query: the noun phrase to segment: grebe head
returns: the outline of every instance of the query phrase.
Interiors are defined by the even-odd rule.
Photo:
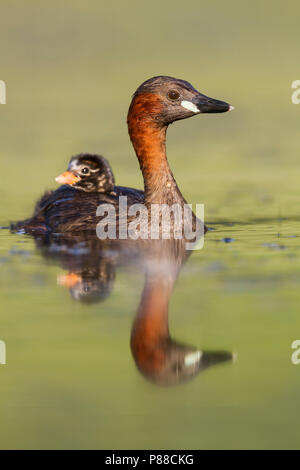
[[[139,118],[152,118],[160,125],[165,126],[175,121],[185,119],[201,113],[219,113],[226,112],[234,108],[227,103],[207,96],[197,91],[189,82],[171,77],[167,76],[158,76],[145,81],[136,91],[133,97],[130,113],[133,107],[139,110]]]
[[[57,177],[56,181],[61,184],[67,184],[86,192],[99,192],[101,193],[113,191],[115,183],[113,173],[109,164],[105,158],[101,156],[86,153],[77,155],[71,158],[68,166],[68,170]]]

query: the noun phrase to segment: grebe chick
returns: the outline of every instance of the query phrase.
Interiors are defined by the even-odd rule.
[[[82,153],[71,158],[68,167],[67,171],[63,173],[56,178],[56,181],[61,184],[68,184],[81,191],[87,192],[110,193],[114,194],[115,179],[111,168],[107,160],[102,156],[96,155],[94,154]]]
[[[54,204],[65,199],[69,200],[74,196],[92,193],[102,194],[106,193],[110,195],[115,196],[114,188],[115,182],[114,176],[111,168],[107,160],[102,156],[94,154],[82,153],[71,157],[69,163],[68,170],[56,178],[56,181],[63,185],[54,191],[46,191],[36,204],[33,215],[30,219],[23,220],[11,225],[11,230],[23,230],[26,232],[43,233],[49,230],[47,222],[47,217],[50,207]],[[80,204],[80,198],[76,197],[76,204]],[[65,211],[66,218],[70,215]],[[84,200],[86,203],[86,196]]]

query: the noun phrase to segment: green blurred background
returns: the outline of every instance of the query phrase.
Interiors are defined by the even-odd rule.
[[[100,152],[111,161],[118,184],[142,187],[142,177],[127,135],[126,114],[132,93],[142,81],[155,75],[170,75],[190,81],[199,91],[235,105],[234,113],[201,116],[172,125],[168,133],[168,152],[170,163],[183,194],[191,202],[205,203],[206,222],[217,230],[208,234],[203,251],[193,254],[180,277],[170,305],[170,329],[177,339],[206,348],[235,350],[239,361],[209,370],[187,384],[169,389],[154,387],[137,373],[129,348],[129,334],[143,283],[138,272],[123,270],[118,273],[113,293],[105,303],[86,307],[74,302],[67,291],[55,284],[61,268],[47,264],[35,250],[31,238],[0,232],[0,291],[1,299],[0,338],[7,343],[7,365],[0,367],[0,448],[299,448],[297,415],[299,410],[300,368],[291,364],[291,342],[300,337],[299,190],[299,106],[291,104],[291,82],[299,78],[299,1],[158,1],[63,1],[41,2],[29,0],[0,2],[0,77],[7,85],[7,105],[0,105],[1,202],[0,225],[30,215],[34,202],[45,188],[55,187],[54,178],[65,168],[70,156],[81,151]],[[223,237],[233,237],[234,243],[222,243]]]

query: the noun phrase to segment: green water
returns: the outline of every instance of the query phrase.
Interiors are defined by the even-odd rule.
[[[299,448],[298,420],[300,383],[300,366],[291,365],[291,343],[300,337],[300,269],[299,106],[291,104],[291,82],[299,78],[299,1],[210,2],[193,1],[137,2],[102,4],[97,1],[54,1],[47,5],[32,0],[22,4],[15,2],[1,4],[0,32],[1,78],[7,85],[7,105],[0,105],[1,201],[0,226],[31,214],[34,203],[45,188],[55,187],[54,178],[64,170],[70,156],[81,151],[101,152],[110,160],[119,184],[143,187],[138,165],[127,136],[126,114],[132,93],[143,80],[159,73],[189,80],[198,90],[236,106],[234,113],[201,116],[174,124],[168,132],[168,156],[178,184],[188,201],[204,203],[206,224],[215,229],[207,233],[203,250],[193,253],[182,268],[169,304],[169,325],[172,338],[201,349],[232,351],[238,359],[209,368],[189,381],[172,387],[161,387],[146,379],[137,369],[130,347],[130,332],[140,301],[144,278],[136,264],[117,263],[106,300],[89,305],[73,300],[69,289],[56,281],[69,271],[67,264],[42,254],[30,237],[0,230],[0,339],[6,342],[8,364],[0,366],[0,448],[20,448],[186,448]]]

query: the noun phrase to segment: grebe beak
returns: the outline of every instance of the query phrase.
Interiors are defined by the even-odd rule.
[[[192,100],[192,104],[197,108],[199,113],[221,113],[233,110],[235,108],[234,107],[223,101],[208,97],[200,93],[199,94],[195,96]]]
[[[66,171],[57,177],[56,180],[59,184],[66,184],[70,185],[74,184],[79,181],[80,181],[81,178],[75,174],[69,171]]]

